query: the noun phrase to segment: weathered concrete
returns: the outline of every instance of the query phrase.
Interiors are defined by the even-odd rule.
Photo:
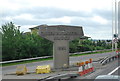
[[[67,67],[69,67],[69,41],[74,40],[74,39],[82,37],[84,34],[83,35],[83,31],[82,27],[78,26],[74,26],[62,25],[52,25],[54,26],[41,25],[39,28],[39,34],[40,36],[49,40],[53,42],[54,42],[53,45],[53,50],[54,64],[54,68],[57,69]]]

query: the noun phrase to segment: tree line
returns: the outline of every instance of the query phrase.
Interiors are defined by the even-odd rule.
[[[20,32],[20,27],[17,27],[13,24],[15,23],[10,22],[8,23],[7,23],[3,25],[2,26],[0,30],[1,30],[0,32],[2,35],[2,60],[4,61],[20,59],[31,58],[45,56],[52,56],[53,52],[53,42],[52,42],[41,37],[35,33],[29,34],[25,34],[22,32]],[[91,40],[93,39],[87,40],[89,39],[83,40],[77,39],[72,41],[71,40],[69,47],[70,50],[69,50],[71,53],[76,52],[90,51],[97,50],[107,49],[111,49],[111,40],[107,40],[107,43],[106,40]]]

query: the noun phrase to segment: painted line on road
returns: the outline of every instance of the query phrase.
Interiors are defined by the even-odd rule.
[[[112,74],[120,68],[120,66],[119,66],[116,68],[111,72],[106,75],[111,75]]]

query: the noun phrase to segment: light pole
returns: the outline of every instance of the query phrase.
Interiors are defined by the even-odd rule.
[[[114,32],[114,4],[113,0],[112,1],[112,53],[114,50],[114,40],[113,42],[114,38],[114,34],[113,36]]]
[[[118,3],[118,38],[120,41],[120,0]]]
[[[117,36],[118,38],[117,31],[117,1],[115,0],[115,36],[116,34],[115,41],[115,51],[117,51]]]
[[[118,22],[119,20],[118,19],[118,14],[119,16],[118,11],[118,1],[116,0],[112,0],[112,50],[113,52],[117,51],[118,47],[117,49],[118,45],[117,43],[118,39],[118,24],[119,26]]]

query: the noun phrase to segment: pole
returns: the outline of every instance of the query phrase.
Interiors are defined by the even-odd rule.
[[[114,40],[113,42],[114,36],[113,37],[114,30],[114,8],[113,4],[114,6],[113,2],[114,4],[113,0],[112,1],[112,53],[114,50]]]
[[[115,0],[115,35],[117,35],[117,1]],[[117,51],[117,42],[115,42],[115,51]],[[114,38],[117,39],[117,37]]]
[[[118,38],[120,41],[120,0],[118,3]]]

